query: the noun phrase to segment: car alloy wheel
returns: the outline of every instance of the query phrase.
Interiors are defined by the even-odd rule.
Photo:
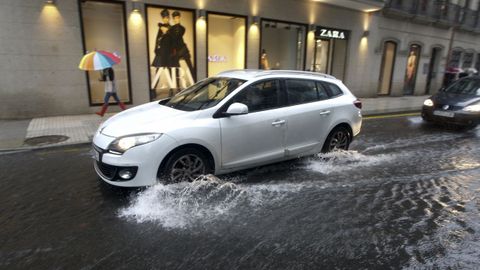
[[[169,174],[171,182],[193,181],[200,176],[205,174],[206,170],[206,167],[202,158],[194,154],[187,154],[180,157],[174,161],[171,169]]]
[[[347,129],[346,129],[342,127],[338,127],[332,131],[328,137],[325,145],[323,151],[325,152],[329,152],[337,150],[348,150],[350,142],[350,134]]]
[[[195,148],[188,147],[186,148],[176,150],[169,155],[164,164],[161,164],[158,174],[158,181],[162,182],[166,184],[171,183],[176,183],[186,181],[194,181],[199,177],[214,172],[213,162],[208,157],[208,153]]]

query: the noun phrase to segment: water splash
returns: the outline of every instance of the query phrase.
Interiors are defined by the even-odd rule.
[[[120,211],[118,216],[138,222],[157,222],[167,228],[183,228],[210,223],[221,220],[227,220],[244,211],[251,213],[283,200],[290,194],[297,194],[307,189],[312,190],[321,190],[326,188],[343,187],[342,181],[331,182],[322,180],[314,181],[299,181],[277,182],[272,179],[267,183],[259,184],[225,181],[214,176],[210,175],[201,177],[193,182],[180,183],[167,185],[158,184],[149,188],[133,197],[131,203]],[[327,174],[341,170],[347,170],[362,166],[374,166],[392,160],[396,157],[392,155],[385,155],[367,156],[354,151],[338,152],[318,155],[314,158],[307,161],[309,169]]]
[[[367,155],[360,153],[356,151],[337,151],[329,153],[322,154],[318,154],[313,158],[309,162],[307,166],[308,169],[325,174],[330,174],[335,172],[339,172],[346,171],[354,169],[361,167],[367,167],[376,166],[385,163],[390,162],[399,157],[399,154],[387,154]]]
[[[201,177],[195,181],[168,185],[158,184],[149,188],[135,196],[129,206],[120,210],[119,216],[141,223],[146,222],[158,222],[163,226],[167,228],[184,228],[230,218],[235,213],[240,211],[233,211],[234,208],[238,210],[242,208],[255,209],[266,203],[273,203],[282,199],[287,193],[295,192],[304,187],[292,184],[253,185],[251,186],[224,181],[211,175]]]

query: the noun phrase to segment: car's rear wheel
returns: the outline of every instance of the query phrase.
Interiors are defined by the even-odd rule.
[[[199,176],[207,174],[211,172],[211,167],[210,163],[208,159],[204,153],[196,149],[192,148],[185,148],[177,151],[171,155],[166,163],[162,173],[161,172],[160,180],[169,183],[175,183],[189,181],[189,182],[193,181],[199,177]]]
[[[350,132],[347,128],[340,126],[331,131],[326,140],[323,147],[322,152],[325,152],[324,153],[333,151],[338,150],[348,150],[349,146],[351,142],[351,137],[352,137]]]

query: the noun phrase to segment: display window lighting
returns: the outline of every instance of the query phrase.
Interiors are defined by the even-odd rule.
[[[55,5],[56,4],[56,0],[45,0],[45,4],[50,5]]]
[[[134,1],[132,3],[132,12],[134,12],[139,13],[140,11],[140,5],[142,4],[138,3],[140,2]]]
[[[204,10],[198,10],[198,18],[204,20],[206,17],[206,11]]]

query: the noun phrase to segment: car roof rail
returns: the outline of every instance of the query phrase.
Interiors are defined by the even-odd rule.
[[[335,79],[337,78],[333,76],[328,74],[316,72],[307,71],[291,70],[262,70],[262,72],[261,72],[254,77],[256,77],[272,75],[306,75],[331,79]]]
[[[233,70],[228,70],[218,73],[217,76],[227,75],[238,72],[246,74],[250,73],[250,76],[255,78],[264,76],[275,75],[304,75],[308,76],[326,78],[331,79],[335,79],[337,78],[333,76],[328,74],[316,72],[307,71],[291,70],[272,70],[250,69],[231,69]]]

